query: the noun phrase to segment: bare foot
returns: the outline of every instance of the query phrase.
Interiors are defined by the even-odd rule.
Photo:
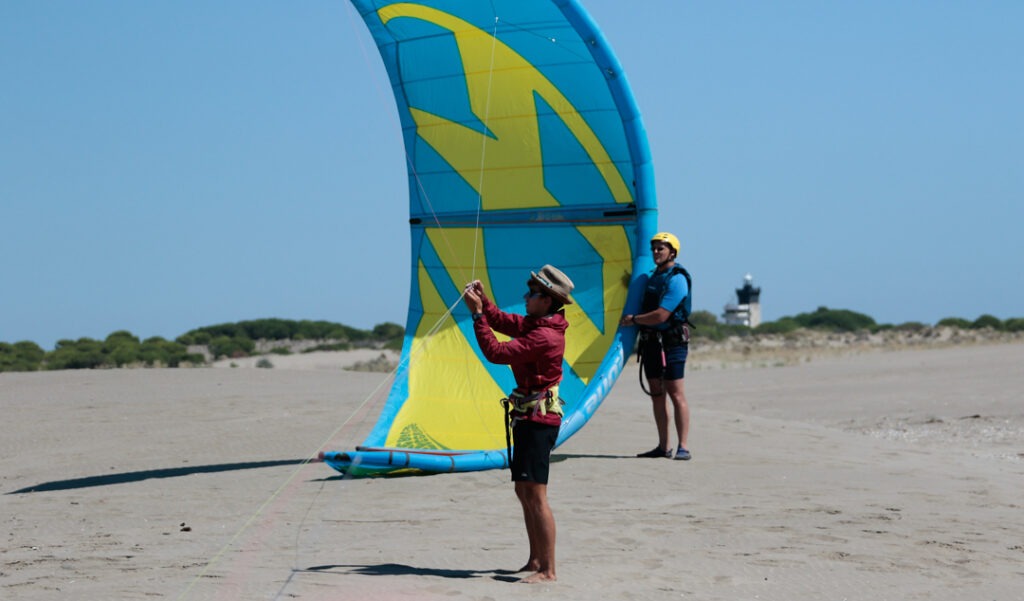
[[[550,582],[558,580],[553,572],[542,572],[538,571],[532,575],[520,580],[521,583],[530,584],[542,582]]]

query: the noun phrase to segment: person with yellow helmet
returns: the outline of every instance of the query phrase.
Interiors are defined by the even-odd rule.
[[[650,242],[655,268],[652,273],[641,278],[645,288],[640,313],[624,315],[619,325],[640,327],[638,350],[641,366],[641,387],[646,374],[653,410],[658,436],[658,446],[636,456],[654,458],[663,457],[689,461],[688,438],[690,418],[683,385],[689,338],[688,319],[691,309],[691,278],[686,269],[675,263],[681,246],[677,237],[665,231],[655,235]],[[673,454],[669,439],[668,402],[670,398],[674,409],[674,423],[678,439],[678,446]]]

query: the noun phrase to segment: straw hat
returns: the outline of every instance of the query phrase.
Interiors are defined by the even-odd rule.
[[[558,269],[550,265],[545,265],[537,272],[531,272],[531,278],[527,283],[542,289],[545,293],[566,305],[574,303],[570,298],[574,285],[570,278]]]

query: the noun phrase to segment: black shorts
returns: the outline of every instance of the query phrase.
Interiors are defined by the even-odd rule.
[[[652,342],[643,349],[642,357],[644,372],[649,379],[679,380],[684,378],[685,365],[688,354],[688,345],[682,345],[664,349],[664,366],[661,349],[656,342]]]
[[[523,481],[544,484],[548,483],[550,456],[558,437],[559,426],[555,425],[539,424],[535,422],[520,420],[515,423],[512,433],[514,445],[511,464],[512,482]]]

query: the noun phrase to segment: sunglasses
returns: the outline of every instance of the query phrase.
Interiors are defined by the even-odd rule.
[[[543,292],[531,289],[531,290],[524,294],[523,297],[524,300],[528,300],[532,298],[541,297],[546,296]]]

